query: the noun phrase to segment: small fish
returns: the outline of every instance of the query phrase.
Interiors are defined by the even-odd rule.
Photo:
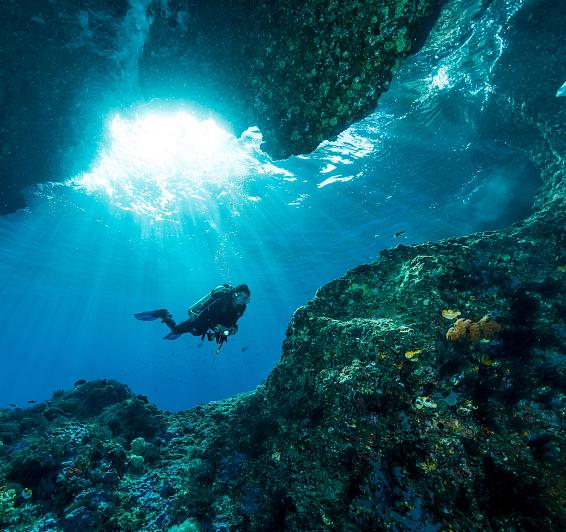
[[[198,349],[199,348],[202,347],[203,343],[201,342],[197,344]]]
[[[27,403],[32,404],[36,403],[36,401],[34,400],[28,400]]]
[[[402,231],[396,232],[394,235],[395,238],[398,238],[407,233],[406,232],[405,230]]]
[[[566,97],[566,82],[564,82],[560,88],[558,90],[556,94],[556,97]]]
[[[248,348],[249,347],[245,346],[241,348],[241,352],[245,352]]]
[[[453,320],[457,318],[461,315],[461,312],[450,309],[444,309],[446,310],[442,310],[441,314],[444,318],[449,320]]]
[[[13,403],[9,403],[9,406],[13,407],[17,407],[17,404]]]
[[[33,15],[30,20],[35,24],[37,24],[41,26],[45,25],[45,20],[39,16],[37,15]]]
[[[77,380],[74,384],[74,386],[78,386],[86,383],[86,380],[84,379],[81,379]]]

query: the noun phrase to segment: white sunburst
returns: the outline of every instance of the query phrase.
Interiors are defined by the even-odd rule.
[[[113,205],[133,212],[158,218],[172,216],[188,199],[194,203],[210,201],[215,198],[238,194],[246,177],[251,174],[264,173],[266,155],[260,151],[261,135],[256,128],[250,128],[238,138],[223,129],[212,119],[200,120],[185,110],[172,113],[146,113],[129,120],[117,115],[110,121],[108,146],[101,154],[94,168],[70,181],[72,185],[88,192],[105,194]]]

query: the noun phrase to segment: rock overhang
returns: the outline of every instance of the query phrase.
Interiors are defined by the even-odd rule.
[[[4,105],[0,128],[3,147],[0,157],[0,212],[8,213],[26,205],[20,190],[33,183],[66,179],[86,169],[95,156],[103,136],[103,115],[111,109],[128,109],[141,99],[185,100],[223,116],[236,134],[253,124],[261,127],[265,150],[276,159],[307,152],[371,112],[388,86],[398,63],[421,45],[444,2],[432,0],[388,2],[362,1],[343,3],[333,1],[299,2],[227,2],[181,1],[101,4],[85,1],[79,4],[4,3],[3,20],[11,21],[0,45],[0,61],[7,76],[0,95]],[[553,96],[561,82],[561,48],[550,43],[561,42],[559,5],[549,7],[541,1],[535,6],[523,6],[511,20],[508,29],[511,42],[496,66],[494,81],[498,88],[489,105],[489,122],[500,124],[499,138],[532,153],[546,177],[537,205],[563,197],[564,137],[560,132],[564,120],[564,100]],[[545,61],[538,62],[527,50],[546,44]],[[527,84],[535,72],[539,81],[535,89]],[[130,91],[138,78],[142,92]],[[543,164],[539,155],[543,150],[550,158]]]
[[[377,2],[369,0],[343,3],[333,1],[297,2],[204,2],[167,1],[100,3],[86,0],[78,4],[67,1],[46,5],[42,2],[6,3],[1,6],[3,20],[9,21],[0,46],[0,62],[8,76],[0,94],[4,108],[0,128],[3,149],[0,155],[0,213],[9,213],[25,205],[21,190],[34,183],[67,179],[84,170],[92,161],[103,138],[103,114],[118,108],[128,109],[143,99],[182,100],[225,117],[236,134],[255,124],[263,133],[265,151],[276,159],[311,151],[322,141],[334,136],[375,109],[380,94],[388,88],[396,65],[421,44],[437,14],[440,0]]]

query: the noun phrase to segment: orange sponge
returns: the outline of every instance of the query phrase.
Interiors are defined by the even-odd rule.
[[[490,317],[486,315],[477,322],[474,322],[469,319],[458,319],[450,329],[446,332],[446,339],[453,342],[466,342],[475,343],[483,339],[488,339],[501,330],[501,325],[497,322],[489,318]]]

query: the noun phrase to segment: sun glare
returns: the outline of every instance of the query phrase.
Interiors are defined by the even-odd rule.
[[[152,113],[141,115],[132,120],[127,120],[118,115],[111,120],[109,128],[109,143],[92,170],[79,176],[71,181],[72,185],[90,192],[106,194],[114,205],[124,209],[158,218],[170,217],[180,210],[187,202],[191,202],[191,209],[200,202],[205,209],[205,202],[229,196],[234,201],[244,198],[243,185],[247,177],[264,173],[268,158],[260,151],[261,135],[256,128],[250,128],[239,138],[224,130],[212,119],[200,120],[185,110],[170,114]]]
[[[213,119],[199,119],[184,109],[173,113],[144,112],[131,119],[116,115],[108,123],[108,141],[91,170],[66,182],[72,187],[101,196],[114,207],[133,212],[151,220],[180,220],[185,214],[212,219],[219,213],[218,206],[228,206],[230,215],[239,215],[242,206],[261,203],[263,193],[272,194],[277,183],[286,204],[294,206],[302,204],[301,199],[289,202],[288,195],[305,199],[308,194],[289,189],[287,185],[298,181],[295,172],[299,169],[308,176],[319,172],[321,177],[318,189],[338,183],[347,183],[361,175],[352,168],[352,163],[371,154],[375,148],[376,141],[367,136],[375,134],[375,126],[365,123],[355,124],[332,141],[325,141],[313,152],[283,161],[274,161],[261,150],[262,136],[257,126],[249,128],[238,138],[221,127]]]

